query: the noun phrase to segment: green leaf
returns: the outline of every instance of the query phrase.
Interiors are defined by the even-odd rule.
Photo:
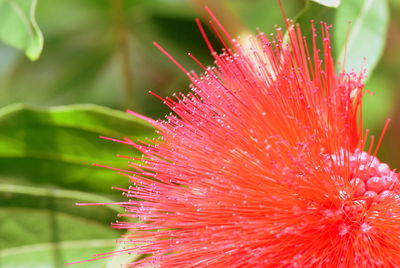
[[[359,71],[362,66],[366,69],[367,75],[371,73],[381,57],[385,44],[389,18],[388,2],[385,0],[354,0],[350,1],[344,1],[337,10],[335,20],[333,31],[334,31],[335,45],[337,49],[338,61],[342,62],[345,56],[345,66],[346,70],[352,70]],[[347,40],[346,38],[349,27],[350,29]]]
[[[377,70],[372,77],[368,81],[365,86],[365,89],[374,93],[369,94],[365,94],[363,98],[363,123],[364,128],[370,129],[372,133],[380,133],[382,130],[383,124],[390,114],[394,114],[398,101],[396,97],[397,89],[397,83],[393,84],[390,80],[387,79],[387,74],[381,70]]]
[[[313,1],[320,4],[328,7],[332,7],[337,8],[341,3],[341,1],[339,0],[311,0]]]
[[[113,201],[100,195],[88,194],[77,191],[69,191],[47,187],[34,187],[22,185],[0,184],[0,259],[2,268],[27,267],[61,267],[68,262],[82,261],[94,258],[93,255],[112,251],[115,247],[116,241],[121,235],[120,231],[110,228],[109,224],[116,219],[116,212],[105,206],[89,206],[77,207],[74,203],[83,201],[90,202],[111,202]],[[77,265],[76,267],[98,267],[102,264],[106,264],[108,260],[98,260]]]
[[[142,257],[144,257],[144,255],[139,255],[126,253],[124,254],[115,255],[109,258],[106,265],[106,268],[110,268],[119,267],[125,264],[132,263]],[[116,248],[114,250],[115,252],[125,250],[128,248],[133,246],[133,245],[125,243],[118,243]]]
[[[123,155],[137,157],[142,156],[139,152],[130,146],[100,139],[99,136],[106,136],[119,139],[126,137],[136,140],[143,140],[147,137],[155,137],[154,129],[146,122],[125,113],[96,105],[74,105],[49,108],[40,108],[22,105],[13,105],[0,109],[0,175],[11,177],[20,178],[31,183],[47,184],[81,190],[110,192],[110,187],[114,185],[127,186],[127,180],[107,169],[92,166],[93,163],[124,169],[128,168],[128,160],[115,155]]]
[[[159,15],[165,17],[179,18],[180,17],[186,18],[193,19],[193,17],[198,16],[188,1],[174,0],[135,0],[137,1],[124,0],[125,5],[128,3],[132,5],[133,4],[135,5],[134,8],[143,12],[149,13],[155,15]]]
[[[391,2],[389,3],[396,7],[400,7],[400,0],[392,0],[388,1]]]
[[[111,185],[122,185],[121,177],[108,170],[91,166],[91,162],[122,168],[127,168],[126,160],[119,161],[113,154],[120,154],[140,156],[132,147],[99,139],[99,134],[117,138],[129,137],[134,140],[154,136],[154,129],[146,122],[122,112],[94,105],[76,105],[48,108],[40,108],[22,105],[14,105],[0,109],[0,174],[22,172],[23,181],[13,185],[8,178],[6,183],[0,184],[0,238],[0,251],[1,267],[61,267],[64,263],[88,260],[97,257],[92,255],[113,251],[121,232],[110,228],[109,224],[117,219],[116,214],[124,212],[119,206],[88,206],[76,207],[75,202],[94,203],[111,203],[115,201],[102,195],[58,188],[62,186],[95,191],[101,190],[109,192]],[[127,262],[133,261],[139,256],[129,254],[108,259],[78,264],[73,267],[116,267]],[[80,171],[86,168],[85,172]]]
[[[64,241],[56,243],[44,243],[7,249],[0,252],[0,256],[2,257],[2,268],[30,267],[34,268],[51,267],[65,267],[64,263],[67,261],[78,261],[91,259],[92,255],[110,251],[115,243],[115,239],[106,239],[102,240],[88,240]],[[108,260],[95,260],[73,265],[72,267],[83,268],[89,267],[90,268],[95,268],[102,267]],[[54,254],[54,247],[62,254],[62,258],[61,258]]]
[[[315,2],[307,1],[303,9],[294,19],[296,23],[299,23],[303,34],[307,38],[307,42],[310,48],[312,48],[312,21],[317,31],[317,40],[316,45],[320,48],[322,42],[320,33],[319,28],[319,23],[322,22],[329,24],[331,24],[334,20],[337,9],[330,8],[316,3]]]
[[[37,0],[0,0],[0,39],[6,43],[17,48],[24,50],[28,58],[32,60],[37,60],[41,53],[43,46],[43,36],[35,20],[35,11]]]
[[[266,33],[275,33],[277,25],[284,25],[284,22],[281,11],[279,7],[278,1],[270,2],[272,1],[251,1],[251,3],[246,0],[238,0],[234,1],[221,1],[225,2],[228,8],[233,10],[235,15],[237,14],[241,20],[238,22],[244,24],[252,31],[256,32],[257,28]],[[301,8],[302,8],[301,1],[284,1],[283,6],[284,10],[287,17],[291,17],[298,13]],[[225,19],[221,18],[223,24]]]
[[[47,197],[47,198],[55,196],[59,198],[72,199],[76,199],[80,202],[95,203],[111,203],[116,201],[109,198],[96,194],[88,193],[77,191],[61,189],[44,188],[40,188],[23,185],[8,184],[4,183],[0,183],[0,193],[14,194],[29,195],[39,197]],[[118,213],[124,212],[119,206],[105,205],[104,206],[114,210]]]

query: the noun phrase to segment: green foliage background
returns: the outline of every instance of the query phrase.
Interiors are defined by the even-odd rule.
[[[139,140],[155,136],[153,129],[145,122],[121,111],[129,108],[152,118],[162,118],[168,111],[159,100],[148,94],[149,90],[166,97],[176,91],[187,92],[188,79],[151,43],[157,41],[188,69],[201,70],[185,53],[191,52],[206,65],[212,65],[212,59],[194,23],[194,18],[199,17],[207,24],[207,18],[202,6],[209,5],[233,36],[244,35],[258,27],[265,32],[273,32],[275,25],[284,25],[276,0],[75,0],[63,1],[41,0],[0,0],[0,140],[0,268],[29,267],[61,267],[64,263],[90,259],[93,254],[111,251],[117,246],[115,242],[123,233],[109,227],[122,209],[115,206],[75,206],[76,202],[91,203],[96,202],[105,203],[124,200],[119,191],[111,190],[111,186],[128,187],[127,179],[110,170],[92,166],[92,163],[119,168],[127,168],[127,161],[115,155],[141,156],[130,147],[102,139],[98,136]],[[358,69],[363,62],[368,71],[366,89],[375,93],[374,97],[367,95],[364,102],[365,126],[378,136],[387,116],[393,119],[380,151],[380,158],[394,167],[400,167],[400,107],[399,103],[400,29],[400,1],[396,0],[316,0],[282,0],[287,16],[301,23],[305,35],[310,35],[309,20],[325,21],[334,25],[331,32],[335,55],[340,63],[347,39],[347,69]],[[139,257],[130,255],[80,264],[72,267],[115,267]]]

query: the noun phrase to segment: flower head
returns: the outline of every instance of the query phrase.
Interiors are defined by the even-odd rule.
[[[138,143],[126,139],[122,141],[142,151],[144,155],[140,163],[134,161],[131,165],[134,171],[126,171],[134,186],[123,191],[131,200],[124,204],[128,217],[141,219],[115,223],[113,227],[131,230],[124,239],[135,246],[124,251],[152,255],[130,265],[152,265],[166,267],[400,267],[400,190],[398,174],[377,159],[372,138],[367,143],[368,133],[363,133],[361,123],[362,73],[335,71],[329,36],[329,26],[322,24],[322,40],[321,51],[317,47],[314,28],[311,47],[309,48],[298,27],[289,22],[287,26],[287,43],[280,28],[274,37],[260,33],[252,39],[250,48],[231,38],[232,49],[227,49],[221,54],[216,53],[207,39],[207,43],[215,59],[215,67],[206,68],[202,75],[186,72],[192,83],[190,94],[180,94],[163,100],[175,112],[162,121],[149,120],[159,131],[160,139]]]

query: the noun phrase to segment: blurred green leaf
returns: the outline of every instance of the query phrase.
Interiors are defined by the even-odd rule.
[[[35,187],[20,185],[0,184],[0,238],[0,259],[2,268],[29,267],[61,267],[65,263],[85,260],[93,258],[92,254],[97,254],[112,251],[115,246],[115,240],[120,237],[121,232],[110,228],[109,223],[116,220],[116,212],[104,206],[87,206],[79,207],[75,206],[75,202],[113,202],[110,199],[97,195],[46,187]],[[101,264],[105,264],[108,260],[95,261],[78,265],[75,267],[97,267]]]
[[[312,46],[312,24],[316,28],[317,38],[317,47],[322,43],[321,36],[319,29],[319,23],[322,22],[329,24],[331,24],[334,20],[337,9],[330,8],[316,3],[311,1],[307,1],[303,9],[295,18],[295,22],[300,24],[301,29],[304,36],[306,36],[309,47],[310,49]]]
[[[125,254],[123,254],[115,255],[109,258],[106,265],[106,268],[111,268],[120,267],[124,265],[125,264],[131,263],[140,258],[144,256],[145,255],[142,255],[138,256],[138,255],[125,252]],[[116,252],[121,251],[133,246],[133,245],[126,243],[118,243],[116,248],[113,250]]]
[[[37,60],[41,53],[43,46],[43,36],[35,20],[35,11],[37,0],[0,0],[0,39],[9,45],[14,46],[25,51],[26,55],[32,60]]]
[[[397,84],[392,85],[385,74],[377,69],[374,74],[365,86],[365,89],[369,92],[373,92],[370,94],[366,94],[363,98],[363,119],[364,127],[370,129],[373,134],[377,134],[382,131],[383,125],[388,116],[394,112],[396,108],[397,101],[396,94],[397,88]],[[380,109],[376,109],[377,106]]]
[[[333,7],[337,8],[340,5],[341,1],[339,0],[311,0],[322,5],[329,7]]]
[[[76,261],[87,260],[93,258],[92,255],[111,251],[116,239],[83,240],[69,241],[63,241],[56,243],[43,243],[7,249],[0,252],[0,257],[2,257],[2,268],[22,268],[26,267],[35,268],[44,268],[65,267],[64,263],[68,261]],[[94,268],[103,267],[107,260],[103,260],[90,261],[74,265],[71,267],[84,268]],[[54,256],[55,247],[62,256],[62,258]],[[54,261],[58,259],[58,263]],[[31,220],[38,220],[34,218]]]
[[[89,193],[77,191],[53,188],[43,187],[45,188],[40,188],[29,186],[24,185],[8,184],[0,181],[0,193],[14,194],[29,195],[37,197],[41,197],[46,198],[57,196],[57,198],[71,199],[75,199],[82,203],[82,202],[91,203],[110,203],[115,202],[115,200],[96,194]],[[104,205],[104,207],[108,207],[114,210],[118,213],[124,212],[122,208],[118,206]]]
[[[140,153],[130,146],[125,145],[100,139],[99,136],[106,136],[120,139],[127,136],[133,140],[143,140],[147,137],[154,137],[154,130],[148,123],[122,112],[95,105],[74,105],[49,108],[42,108],[20,105],[13,105],[0,109],[0,175],[21,178],[30,182],[54,185],[75,189],[94,191],[104,191],[109,192],[112,185],[122,186],[127,185],[127,180],[111,171],[106,169],[92,166],[93,163],[125,169],[128,161],[115,156],[122,155],[140,157]]]
[[[400,0],[389,0],[390,4],[391,4],[397,7],[400,7]]]
[[[281,11],[279,7],[278,1],[259,0],[251,1],[251,3],[247,0],[238,0],[234,1],[224,1],[229,8],[233,10],[235,14],[239,15],[241,20],[250,30],[255,32],[256,28],[258,28],[263,32],[267,33],[271,33],[275,32],[275,28],[279,25],[283,26],[284,22]],[[303,7],[301,1],[295,1],[289,0],[287,1],[282,1],[283,6],[286,16],[290,18],[295,16]],[[222,23],[224,24],[224,18],[220,18]]]
[[[367,75],[371,73],[378,62],[382,54],[384,48],[388,26],[389,16],[388,4],[387,0],[354,0],[350,1],[344,1],[337,10],[335,18],[334,29],[335,46],[337,50],[338,60],[342,62],[345,56],[345,69],[359,71],[362,67],[366,68]]]
[[[46,34],[46,48],[38,61],[32,62],[17,55],[10,59],[10,48],[0,45],[0,56],[8,55],[6,62],[0,62],[0,105],[2,106],[20,102],[47,106],[62,105],[74,103],[93,103],[116,108],[124,102],[121,57],[117,44],[116,26],[110,8],[114,1],[104,0],[89,0],[85,1],[75,0],[64,1],[38,0],[37,14],[42,29]],[[154,0],[142,0],[134,1],[124,0],[124,31],[128,33],[129,59],[131,66],[130,75],[133,81],[135,109],[139,112],[159,118],[169,111],[160,101],[147,93],[151,90],[162,96],[170,95],[177,90],[185,91],[189,82],[186,76],[152,45],[153,40],[159,42],[188,69],[202,69],[185,53],[190,51],[207,66],[213,60],[194,22],[195,15],[193,11],[184,16],[185,10],[192,9],[186,1]],[[156,3],[163,2],[164,9]],[[69,14],[61,19],[64,14]]]
[[[133,3],[135,9],[150,13],[154,15],[159,15],[164,17],[179,18],[185,18],[192,19],[198,15],[189,3],[185,0],[134,0],[136,1],[124,0],[125,5]]]

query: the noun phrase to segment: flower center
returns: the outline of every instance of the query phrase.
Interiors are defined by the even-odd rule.
[[[390,169],[388,165],[379,161],[377,157],[370,155],[365,152],[361,152],[356,150],[353,154],[346,154],[343,150],[337,155],[332,155],[331,157],[336,166],[342,166],[348,163],[350,166],[350,184],[353,190],[350,195],[361,200],[364,200],[369,204],[382,202],[389,198],[393,198],[400,199],[400,183],[398,175],[395,171]]]

